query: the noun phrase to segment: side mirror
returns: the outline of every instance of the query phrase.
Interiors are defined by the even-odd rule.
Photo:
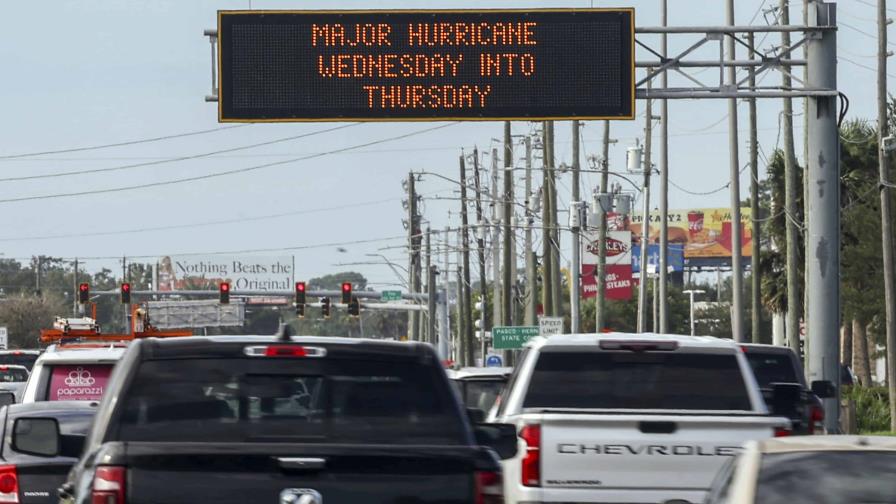
[[[54,457],[60,454],[61,439],[58,422],[55,418],[19,418],[14,422],[11,444],[12,449],[18,452],[37,456]]]
[[[484,411],[480,409],[476,408],[466,408],[467,414],[470,420],[474,424],[480,424],[484,422],[486,415]]]
[[[5,391],[0,391],[0,407],[12,404],[16,402],[15,394],[13,392]]]
[[[827,380],[820,380],[811,382],[811,389],[813,393],[818,397],[823,399],[835,397],[837,392],[835,387],[833,383]]]
[[[783,416],[788,418],[792,418],[797,415],[797,407],[800,402],[802,391],[801,385],[789,383],[772,383],[772,398],[770,406],[772,413],[777,416]]]
[[[518,440],[516,426],[511,424],[483,423],[475,426],[474,431],[477,444],[488,447],[494,450],[502,460],[513,458],[517,452],[517,446]]]

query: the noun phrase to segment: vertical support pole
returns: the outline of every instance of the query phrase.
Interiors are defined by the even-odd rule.
[[[760,329],[762,309],[761,300],[760,243],[760,226],[758,153],[757,134],[757,109],[756,98],[749,98],[749,127],[750,141],[749,145],[751,184],[751,249],[751,339],[753,343],[763,343],[763,338]],[[754,33],[748,33],[749,60],[755,59],[754,48]],[[752,90],[756,85],[756,74],[755,67],[749,67],[749,85]]]
[[[642,225],[640,243],[641,248],[639,282],[637,329],[639,333],[646,331],[647,321],[647,283],[648,279],[647,272],[650,224],[650,179],[652,168],[651,156],[652,138],[652,99],[646,99],[646,117],[643,171],[644,178],[642,190]],[[648,81],[648,91],[650,88],[650,81]],[[648,72],[653,71],[648,68]]]
[[[463,259],[463,310],[464,326],[465,332],[463,337],[464,341],[464,354],[463,363],[468,366],[475,364],[474,330],[472,322],[472,308],[469,254],[470,245],[469,236],[469,228],[467,204],[467,181],[464,154],[460,155],[460,163],[461,201],[462,207],[461,211],[462,225],[461,234],[462,240],[461,247]]]
[[[538,287],[535,261],[537,256],[533,249],[532,230],[534,222],[534,207],[532,187],[532,152],[531,137],[527,136],[525,140],[525,199],[526,217],[524,240],[527,293],[525,309],[525,325],[534,325],[536,321],[536,315]]]
[[[581,269],[580,246],[580,234],[581,228],[571,229],[572,247],[572,256],[571,281],[569,286],[571,313],[571,323],[570,332],[575,333],[580,333],[580,279]],[[581,217],[580,196],[580,182],[579,178],[580,164],[580,123],[577,119],[572,121],[572,181],[571,200],[576,206],[570,205],[570,212],[577,211]]]
[[[426,288],[428,305],[427,320],[426,342],[434,345],[436,341],[435,336],[436,319],[435,316],[435,304],[437,293],[434,287],[435,281],[435,277],[433,268],[431,255],[432,251],[431,244],[431,230],[427,227],[425,238],[425,267],[427,274],[427,279]]]
[[[542,121],[542,157],[543,167],[542,198],[542,292],[542,305],[544,315],[549,316],[553,315],[553,306],[552,269],[551,264],[552,252],[550,226],[551,204],[551,169],[548,158],[548,121]]]
[[[562,305],[560,263],[560,236],[558,222],[558,209],[556,177],[557,176],[555,154],[554,121],[547,121],[547,140],[545,154],[548,161],[550,186],[550,223],[547,230],[550,237],[551,263],[552,312],[553,316],[563,316]]]
[[[513,247],[513,236],[512,223],[514,194],[513,185],[513,155],[511,133],[511,125],[510,121],[504,121],[504,147],[503,164],[504,168],[503,209],[502,223],[503,227],[502,292],[501,300],[502,312],[502,320],[504,324],[509,326],[514,325],[512,309],[513,262],[515,258]],[[483,353],[483,360],[486,354]]]
[[[502,292],[501,286],[502,280],[500,271],[501,259],[500,221],[503,212],[499,212],[499,208],[500,192],[498,186],[499,181],[498,172],[498,153],[496,147],[491,150],[491,178],[490,182],[491,196],[491,224],[492,278],[493,300],[492,299],[493,317],[493,326],[500,325],[506,325],[503,319],[502,300],[501,302]]]
[[[74,263],[74,268],[73,291],[73,316],[78,318],[79,314],[79,304],[78,300],[79,284],[79,262],[78,258],[75,258]]]
[[[487,303],[487,285],[485,239],[487,227],[484,218],[482,210],[482,186],[480,177],[479,158],[478,148],[474,148],[473,154],[474,174],[474,189],[476,193],[475,199],[477,226],[476,238],[477,240],[480,286],[479,284],[480,300],[482,304],[481,319],[482,323],[480,329],[482,336],[490,329],[486,307]],[[481,346],[481,350],[485,356],[486,346],[486,342],[483,336]]]
[[[601,215],[598,222],[598,237],[599,245],[598,262],[595,281],[597,285],[596,303],[595,310],[596,323],[595,328],[597,334],[606,326],[605,308],[606,304],[605,300],[606,256],[607,224],[606,214],[602,208],[600,212],[595,211]],[[608,162],[610,138],[610,121],[606,120],[604,123],[602,149],[602,156],[600,161],[601,169],[601,177],[599,190],[600,194],[605,194],[609,191],[608,172]]]
[[[827,380],[839,385],[839,299],[840,245],[839,234],[840,182],[837,97],[810,97],[809,102],[809,167],[807,213],[812,216],[807,229],[806,254],[810,259],[807,277],[812,288],[808,294],[807,336],[812,339],[808,343],[808,380]],[[818,89],[837,89],[836,68],[836,30],[821,30],[809,34],[807,64],[809,68],[808,87]],[[810,3],[809,26],[836,26],[836,3],[815,1]],[[825,426],[831,432],[837,432],[839,427],[839,397],[825,399]]]
[[[660,182],[659,193],[660,227],[659,240],[659,261],[657,272],[659,276],[658,285],[659,313],[658,317],[659,326],[654,328],[654,332],[668,333],[668,297],[667,293],[668,267],[668,100],[664,99],[660,102],[661,110],[659,175]],[[667,0],[661,0],[661,16],[662,26],[667,26]],[[661,39],[661,54],[665,60],[667,54],[667,34],[662,34]],[[661,84],[664,89],[668,87],[668,70],[663,70],[661,77]],[[656,290],[653,295],[657,296]]]
[[[738,152],[738,138],[737,99],[732,97],[728,101],[730,172],[730,192],[732,236],[732,327],[733,339],[738,342],[744,342],[743,279],[740,198],[740,168]],[[732,34],[728,34],[726,39],[727,45],[727,60],[732,61],[736,60],[735,41]],[[726,0],[726,23],[730,26],[734,26],[734,0]],[[736,75],[736,68],[732,65],[727,68],[727,84],[733,92],[737,84]]]
[[[456,315],[457,325],[453,351],[455,356],[455,360],[458,365],[462,367],[467,365],[466,359],[467,333],[469,329],[465,324],[464,291],[464,282],[462,240],[462,227],[457,230],[456,244],[457,242],[456,274]]]
[[[419,266],[419,258],[417,244],[417,200],[415,188],[415,177],[413,173],[409,172],[407,180],[408,208],[408,236],[409,258],[408,276],[409,290],[412,293],[417,293],[420,287],[414,282],[417,277],[416,270]],[[408,315],[408,340],[415,341],[419,340],[418,325],[418,321],[419,313],[415,310],[411,310]]]
[[[450,265],[449,264],[449,228],[446,227],[443,235],[444,257],[444,261],[442,273],[442,287],[438,307],[440,324],[439,324],[438,347],[440,358],[444,360],[450,359],[449,345],[450,333],[449,298],[448,294]]]

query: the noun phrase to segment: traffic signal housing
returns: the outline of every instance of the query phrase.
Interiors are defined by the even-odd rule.
[[[350,304],[352,300],[352,284],[349,282],[343,282],[341,286],[341,298],[342,304]]]
[[[222,304],[229,304],[230,300],[230,283],[226,282],[221,282],[219,285],[219,302]]]
[[[353,296],[348,304],[348,315],[355,317],[360,317],[360,303],[357,297]]]
[[[324,297],[320,299],[322,314],[323,319],[330,319],[330,314],[331,302],[329,297]]]
[[[306,282],[295,282],[295,301],[296,305],[302,305],[306,304]]]
[[[120,299],[122,304],[131,304],[131,284],[126,282],[121,284],[120,289]]]
[[[89,301],[89,283],[80,283],[79,285],[78,300],[80,304],[87,304]]]

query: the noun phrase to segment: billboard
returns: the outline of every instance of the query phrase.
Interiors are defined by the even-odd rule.
[[[631,242],[632,236],[630,231],[610,230],[607,235],[605,281],[604,286],[606,299],[621,300],[629,300],[632,295],[632,263],[633,259]],[[582,268],[581,272],[582,294],[584,298],[596,297],[598,288],[596,275],[599,250],[598,231],[590,229],[582,232]]]
[[[220,282],[229,282],[233,290],[274,291],[293,291],[293,256],[236,256],[190,255],[188,256],[165,256],[159,259],[158,276],[159,290],[164,291],[193,290],[215,290]]]
[[[748,206],[741,209],[741,221],[739,226],[732,225],[730,208],[696,208],[680,210],[669,210],[668,215],[668,237],[671,258],[673,245],[682,246],[685,261],[692,259],[719,259],[729,263],[732,255],[732,238],[736,228],[740,230],[742,243],[741,256],[748,256],[752,254],[751,210]],[[620,229],[631,230],[633,245],[640,246],[640,241],[643,219],[640,214],[633,214],[630,219],[610,219]],[[659,221],[661,215],[657,212],[650,214],[648,233],[650,246],[659,243]]]
[[[634,9],[567,9],[239,11],[218,11],[219,122],[315,121],[450,120],[632,119],[634,115]]]
[[[668,247],[667,264],[667,268],[671,268],[672,272],[682,272],[684,269],[684,247],[681,245],[670,244]],[[652,244],[648,246],[648,256],[647,258],[648,266],[658,267],[660,262],[660,246]],[[633,273],[640,274],[640,262],[641,246],[632,246],[632,269]],[[652,271],[648,267],[648,272]]]

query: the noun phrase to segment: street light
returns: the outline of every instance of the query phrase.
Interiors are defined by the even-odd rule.
[[[690,323],[691,329],[690,333],[693,337],[695,334],[695,326],[694,303],[694,298],[695,294],[703,294],[706,292],[703,290],[697,289],[695,290],[684,290],[683,293],[689,294],[690,300]]]

